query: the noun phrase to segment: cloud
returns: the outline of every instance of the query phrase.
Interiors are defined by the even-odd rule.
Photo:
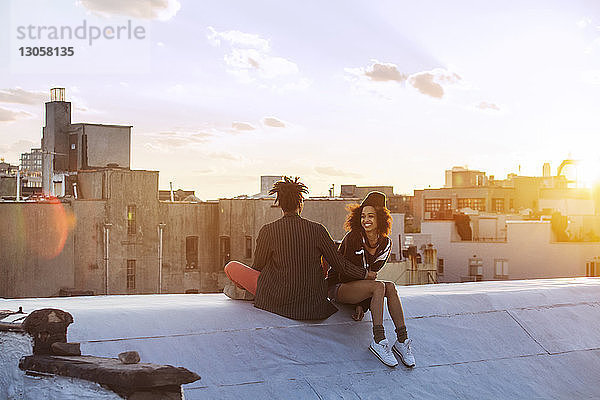
[[[430,71],[422,71],[411,74],[402,72],[396,64],[380,62],[376,60],[372,60],[371,64],[366,67],[352,68],[345,68],[346,78],[353,86],[357,90],[388,99],[394,98],[397,94],[400,88],[409,85],[415,88],[421,93],[436,98],[442,98],[445,93],[445,85],[452,85],[462,82],[462,78],[457,74],[441,68],[437,68]]]
[[[306,78],[302,78],[292,82],[285,83],[274,88],[277,92],[281,93],[285,93],[291,91],[302,91],[308,89],[312,84],[312,80]]]
[[[177,13],[181,7],[181,5],[178,0],[129,0],[125,1],[119,0],[79,0],[78,3],[92,12],[102,16],[119,15],[150,20],[159,20],[164,21],[173,18]]]
[[[297,64],[288,59],[271,54],[270,41],[256,34],[247,33],[234,30],[219,32],[212,27],[208,27],[207,40],[215,47],[227,46],[229,52],[224,55],[224,59],[228,72],[244,83],[251,83],[257,81],[270,81],[275,83],[271,85],[271,89],[284,90],[302,90],[311,84],[309,80],[298,77],[299,71]]]
[[[263,124],[266,126],[274,127],[279,128],[283,128],[286,126],[285,123],[278,119],[274,117],[266,117],[264,118],[263,119]]]
[[[169,86],[166,91],[170,94],[177,96],[181,96],[185,94],[187,90],[185,85],[179,83]]]
[[[260,37],[259,35],[246,33],[234,30],[221,32],[217,32],[212,26],[209,26],[207,37],[212,45],[219,47],[221,44],[221,40],[223,40],[234,46],[246,47],[258,49],[264,52],[268,52],[270,49],[270,44],[268,40]]]
[[[22,139],[17,141],[10,144],[0,144],[0,153],[16,153],[20,155],[20,153],[27,152],[32,148],[41,148],[41,142],[36,143],[32,141]]]
[[[355,68],[345,68],[346,73],[352,76],[356,79],[371,82],[396,82],[401,83],[407,80],[408,75],[399,71],[398,66],[392,63],[383,63],[376,60],[371,60],[372,62],[370,66]]]
[[[442,98],[445,92],[442,84],[453,84],[460,81],[461,77],[455,73],[450,72],[440,68],[429,71],[420,72],[412,75],[408,78],[408,82],[421,93],[436,98]]]
[[[27,118],[32,116],[32,114],[22,111],[14,111],[9,109],[1,108],[0,106],[0,122],[13,122],[19,119]]]
[[[46,93],[38,91],[28,91],[18,87],[14,89],[6,89],[0,90],[0,102],[31,105],[36,105],[48,101],[48,96]]]
[[[376,61],[370,66],[364,70],[364,75],[373,81],[392,81],[403,82],[409,77],[405,74],[401,73],[396,65],[391,63],[380,63]]]
[[[187,140],[193,142],[203,141],[208,138],[214,136],[213,134],[204,132],[194,133],[184,133],[172,131],[165,131],[159,133],[159,135],[172,137],[176,137],[178,139]],[[153,135],[148,135],[151,136]]]
[[[206,168],[202,169],[195,169],[191,171],[193,174],[197,174],[201,175],[213,173],[214,171],[214,169],[210,168]]]
[[[179,132],[166,131],[158,133],[146,134],[139,135],[144,142],[144,146],[147,150],[158,152],[165,151],[178,150],[190,148],[206,143],[214,134],[203,132],[198,132],[194,133],[186,132],[185,133]]]
[[[209,157],[215,159],[219,159],[233,161],[239,161],[243,159],[241,156],[227,152],[215,152],[208,154]]]
[[[500,110],[499,106],[493,103],[484,102],[482,101],[476,106],[480,109],[486,110],[484,109],[486,109],[498,111]]]
[[[442,98],[444,94],[444,91],[441,85],[435,82],[434,81],[434,77],[431,73],[426,72],[413,75],[410,78],[410,84],[417,89],[422,93],[436,98]]]
[[[587,26],[591,24],[592,20],[588,17],[584,17],[576,23],[577,26],[582,29],[586,28]]]
[[[338,177],[360,178],[363,176],[362,175],[355,173],[338,169],[334,167],[328,166],[317,166],[319,167],[315,167],[315,171],[320,174],[323,175]]]
[[[196,141],[204,141],[209,138],[215,136],[211,133],[202,132],[198,133],[195,133],[190,136]]]
[[[298,74],[299,70],[296,64],[284,58],[272,56],[256,49],[241,49],[233,48],[229,54],[225,55],[224,59],[226,64],[235,71],[244,71],[249,73],[253,73],[264,79],[273,79],[281,76]]]
[[[596,85],[600,84],[600,70],[589,70],[581,73],[581,79],[584,83]]]
[[[235,130],[240,131],[246,131],[255,130],[256,128],[252,125],[248,123],[244,122],[235,122],[235,120],[232,124],[232,128]]]

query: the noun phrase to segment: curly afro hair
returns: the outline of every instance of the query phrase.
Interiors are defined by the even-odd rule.
[[[363,228],[361,224],[361,215],[363,208],[360,204],[354,203],[356,204],[349,204],[346,208],[348,212],[344,225],[345,231],[363,231]],[[376,206],[375,209],[376,210],[377,226],[379,234],[383,236],[387,236],[391,233],[392,219],[390,212],[386,207]]]

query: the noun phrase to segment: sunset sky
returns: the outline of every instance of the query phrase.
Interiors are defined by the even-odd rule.
[[[184,1],[19,0],[1,2],[0,16],[0,156],[15,164],[20,153],[39,146],[45,107],[51,87],[65,87],[67,100],[73,102],[73,122],[83,122],[132,125],[132,168],[159,170],[161,189],[173,181],[176,188],[193,189],[202,200],[259,192],[260,175],[300,175],[311,189],[311,195],[324,195],[331,184],[340,184],[393,185],[397,193],[412,194],[413,189],[443,186],[444,170],[456,165],[483,170],[499,179],[520,168],[523,175],[541,175],[543,162],[550,162],[553,174],[563,158],[583,159],[590,166],[586,172],[590,180],[600,169],[600,2],[596,1],[380,1]],[[118,25],[130,20],[148,30],[144,41],[77,43],[75,57],[52,60],[20,57],[14,45],[16,25],[34,23],[77,26],[84,19],[93,24]],[[57,73],[59,64],[67,73]]]

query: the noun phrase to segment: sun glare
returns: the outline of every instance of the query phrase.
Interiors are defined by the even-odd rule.
[[[580,182],[580,186],[588,188],[593,188],[600,185],[600,158],[596,158],[582,161],[579,168],[581,176],[579,180]]]

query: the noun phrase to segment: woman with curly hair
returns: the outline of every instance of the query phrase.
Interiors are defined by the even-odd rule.
[[[355,305],[355,312],[352,316],[355,321],[361,321],[365,313],[370,307],[373,324],[373,339],[369,348],[384,364],[392,367],[399,364],[393,354],[397,354],[406,366],[413,367],[415,363],[411,348],[411,341],[408,337],[401,303],[394,283],[376,280],[357,280],[330,268],[327,277],[329,298],[337,302]],[[386,207],[386,196],[380,192],[370,192],[361,203],[349,206],[345,226],[347,233],[340,244],[339,251],[347,260],[356,265],[361,265],[368,271],[377,272],[386,264],[391,251],[391,241],[388,236],[391,230],[392,219],[389,211]],[[396,328],[397,341],[391,347],[385,336],[383,321],[384,298],[387,298],[388,310]]]

